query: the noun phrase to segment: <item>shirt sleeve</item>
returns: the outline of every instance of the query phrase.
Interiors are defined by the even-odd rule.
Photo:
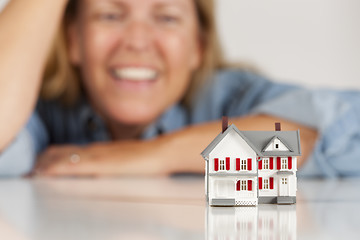
[[[297,88],[296,86],[283,84],[275,84],[271,82],[259,75],[254,74],[250,72],[245,72],[236,70],[230,71],[228,70],[217,73],[213,78],[209,79],[206,85],[202,87],[193,100],[192,107],[191,121],[194,123],[198,123],[208,121],[218,120],[224,115],[231,117],[236,117],[249,114],[254,108],[272,99],[280,96],[293,89]]]
[[[15,177],[24,175],[30,172],[34,165],[36,158],[37,154],[43,150],[47,146],[48,142],[48,136],[44,125],[41,120],[38,116],[37,113],[33,113],[26,125],[14,140],[4,151],[0,153],[0,177]]]
[[[193,114],[195,123],[220,119],[223,114],[232,117],[236,117],[251,114],[266,114],[275,116],[317,129],[319,136],[313,152],[303,167],[298,172],[298,176],[318,176],[327,177],[360,176],[360,91],[338,91],[326,89],[316,89],[312,90],[293,85],[272,82],[261,76],[249,72],[233,71],[222,71],[200,91],[194,104]]]
[[[296,88],[286,92],[286,93],[264,102],[255,108],[251,113],[262,113],[276,116],[318,129],[319,136],[312,154],[303,167],[298,172],[299,176],[312,176],[333,177],[356,176],[360,176],[360,162],[359,158],[360,152],[360,108],[358,103],[360,102],[360,92],[354,91],[338,91],[322,89],[312,90]]]

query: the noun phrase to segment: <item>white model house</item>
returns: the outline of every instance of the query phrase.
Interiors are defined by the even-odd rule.
[[[235,125],[227,126],[227,117],[223,122],[223,130],[209,145],[201,154],[206,161],[205,169],[206,173],[205,178],[206,184],[205,184],[207,200],[210,205],[215,206],[256,205],[259,203],[268,203],[291,204],[296,202],[297,179],[296,180],[297,162],[297,156],[301,156],[299,131],[280,131],[280,123],[276,123],[276,131],[240,131]]]

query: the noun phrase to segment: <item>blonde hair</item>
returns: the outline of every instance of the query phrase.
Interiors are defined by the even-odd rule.
[[[49,100],[59,100],[63,103],[69,105],[73,104],[78,100],[82,93],[79,70],[70,64],[68,54],[66,34],[67,29],[70,23],[76,15],[76,1],[72,0],[68,5],[63,20],[56,37],[46,65],[40,95],[42,99]],[[199,31],[203,57],[201,65],[193,74],[193,78],[187,91],[183,99],[185,103],[189,104],[197,89],[218,69],[224,67],[224,64],[222,52],[217,34],[216,28],[214,8],[215,8],[213,0],[194,0],[198,17]]]

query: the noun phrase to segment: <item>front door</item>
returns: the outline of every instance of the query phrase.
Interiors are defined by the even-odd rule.
[[[281,177],[279,180],[279,196],[289,196],[289,181],[288,177]]]
[[[215,181],[215,198],[224,198],[222,199],[231,198],[235,198],[234,181],[232,180],[228,180],[220,179]]]

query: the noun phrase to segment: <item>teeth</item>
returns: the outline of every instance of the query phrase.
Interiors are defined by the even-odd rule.
[[[152,80],[156,77],[157,73],[155,70],[148,68],[140,68],[131,67],[127,68],[115,69],[115,71],[114,71],[117,78],[129,80],[134,81],[145,81]]]

